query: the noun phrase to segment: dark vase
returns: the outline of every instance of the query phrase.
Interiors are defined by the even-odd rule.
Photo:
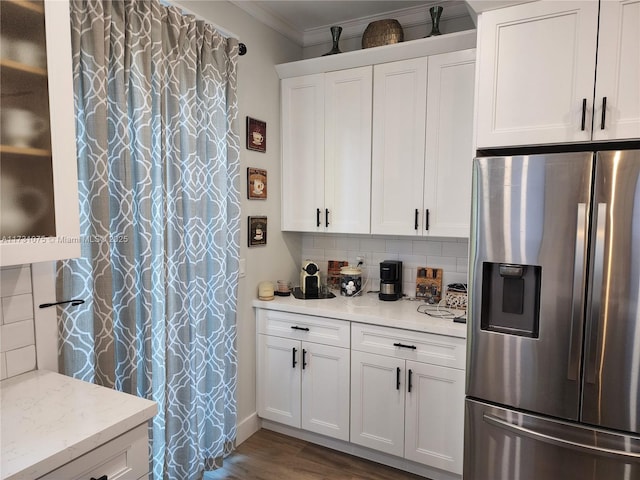
[[[331,50],[322,56],[337,54],[342,53],[338,45],[339,39],[342,31],[342,27],[338,26],[332,26],[330,29],[331,31],[333,46]]]
[[[439,28],[440,19],[443,11],[443,6],[435,6],[430,8],[430,13],[432,21],[432,28],[431,32],[428,37],[434,36],[441,35]]]

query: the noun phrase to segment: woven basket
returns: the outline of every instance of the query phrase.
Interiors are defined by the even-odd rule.
[[[402,42],[404,39],[404,33],[402,27],[398,21],[394,19],[386,19],[369,23],[364,32],[362,39],[362,47],[363,49],[385,45],[393,44]]]

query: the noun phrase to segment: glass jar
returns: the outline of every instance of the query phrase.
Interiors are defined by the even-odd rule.
[[[353,296],[359,294],[362,288],[362,270],[357,267],[346,266],[341,268],[340,273],[340,294],[343,296]]]

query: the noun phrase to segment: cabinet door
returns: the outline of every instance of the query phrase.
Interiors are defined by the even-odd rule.
[[[420,235],[422,230],[421,224],[423,201],[426,105],[427,58],[420,58],[410,60],[374,65],[372,166],[371,234]]]
[[[318,222],[317,211],[324,209],[324,73],[306,76],[283,79],[281,84],[282,104],[281,120],[282,130],[282,230],[314,232],[324,230],[324,222]]]
[[[69,7],[68,1],[50,2],[3,2],[0,19],[2,35],[2,51],[0,55],[0,83],[2,87],[2,101],[0,139],[0,265],[14,265],[77,257],[80,253],[77,169]]]
[[[345,441],[349,441],[350,353],[349,349],[303,342],[302,347],[302,429],[315,432]]]
[[[464,422],[465,371],[429,364],[407,361],[407,377],[411,377],[411,391],[407,393],[406,407],[405,458],[458,474],[462,474]]]
[[[343,233],[370,233],[370,204],[371,144],[372,100],[372,66],[363,67],[332,72],[325,74],[325,196],[325,227],[328,232]]]
[[[591,140],[592,101],[596,54],[596,34],[598,26],[598,1],[573,1],[569,2],[534,2],[486,12],[481,15],[478,40],[479,60],[477,131],[477,148],[516,145],[584,141]]]
[[[149,470],[149,448],[148,425],[145,423],[73,460],[59,468],[39,478],[38,480],[86,480],[90,478],[107,478],[111,480],[137,480],[141,478],[146,478]]]
[[[404,378],[404,369],[405,361],[389,357],[356,351],[351,351],[351,442],[402,457],[404,450],[404,403],[405,399]]]
[[[640,1],[636,0],[601,1],[596,88],[594,107],[594,117],[593,136],[594,140],[603,140],[640,138]]]
[[[459,51],[428,57],[428,76],[424,195],[424,231],[433,236],[456,237],[468,237],[471,208],[471,184],[472,160],[474,155],[473,140],[473,111],[475,83],[475,49]]]
[[[300,428],[301,410],[301,345],[300,341],[265,335],[258,335],[258,362],[257,381],[258,415],[263,418],[279,422],[286,425]]]

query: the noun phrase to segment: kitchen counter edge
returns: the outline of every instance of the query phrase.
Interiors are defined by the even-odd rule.
[[[2,424],[1,429],[1,480],[35,479],[47,474],[138,426],[147,422],[157,413],[157,406],[155,402],[46,370],[34,370],[0,382]]]
[[[274,300],[267,301],[254,299],[252,303],[253,307],[257,308],[339,319],[360,323],[396,328],[461,338],[467,338],[467,324],[453,322],[452,318],[439,318],[417,312],[419,305],[423,311],[427,308],[423,302],[405,299],[391,302],[379,301],[376,294],[366,294],[361,297],[345,297],[339,296],[329,299],[319,299],[301,300],[292,296],[282,297],[276,296]],[[444,308],[440,310],[448,315],[460,315],[465,312],[458,310],[450,310]]]

